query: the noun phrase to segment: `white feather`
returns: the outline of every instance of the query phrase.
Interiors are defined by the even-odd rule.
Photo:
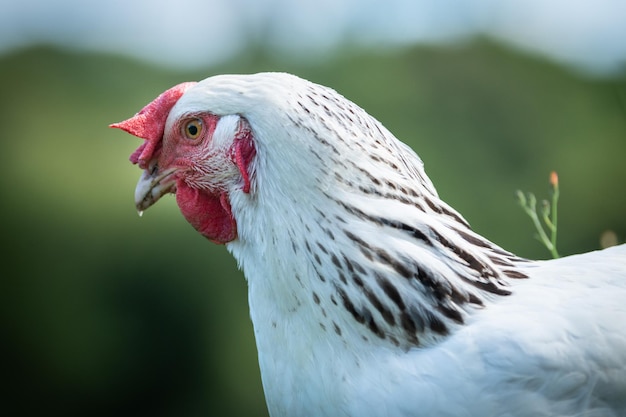
[[[246,76],[216,76],[200,82],[181,98],[169,115],[168,124],[188,113],[207,110],[219,116],[237,115],[246,119],[252,127],[257,154],[251,167],[254,180],[250,194],[243,193],[235,181],[230,191],[231,205],[237,223],[238,239],[227,244],[248,279],[250,307],[267,403],[272,416],[599,416],[626,416],[626,246],[546,262],[529,262],[518,258],[471,231],[464,219],[438,198],[418,156],[367,113],[332,90],[286,74],[259,74]],[[400,317],[410,317],[416,329],[411,335],[411,326]]]

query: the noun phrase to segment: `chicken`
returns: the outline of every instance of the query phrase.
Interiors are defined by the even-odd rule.
[[[252,75],[223,75],[170,88],[130,119],[111,125],[146,140],[129,158],[144,171],[135,191],[136,208],[143,212],[166,193],[174,193],[182,214],[196,230],[214,243],[225,244],[245,273],[264,389],[270,414],[276,416],[626,416],[626,245],[551,261],[530,261],[511,254],[473,231],[465,219],[439,198],[418,156],[369,114],[333,90],[284,73],[263,73]]]

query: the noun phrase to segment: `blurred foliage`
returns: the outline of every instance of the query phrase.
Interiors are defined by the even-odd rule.
[[[10,388],[3,390],[3,408],[16,407],[14,415],[65,416],[102,415],[157,416],[266,415],[251,324],[248,317],[245,280],[224,248],[208,243],[185,223],[172,198],[166,198],[139,219],[133,208],[133,190],[140,173],[126,159],[140,142],[106,125],[129,117],[165,89],[181,81],[201,79],[222,72],[288,71],[334,88],[369,111],[418,152],[443,198],[465,215],[477,231],[524,257],[546,256],[533,237],[532,225],[515,203],[516,189],[548,190],[548,172],[557,170],[562,181],[559,214],[560,250],[564,255],[598,248],[600,235],[609,228],[623,241],[626,230],[626,164],[626,76],[596,80],[482,40],[449,47],[350,52],[316,62],[294,62],[263,51],[249,51],[236,60],[201,73],[166,70],[112,56],[67,53],[43,47],[19,52],[0,58],[0,212],[3,216],[1,328],[5,341],[5,378]]]

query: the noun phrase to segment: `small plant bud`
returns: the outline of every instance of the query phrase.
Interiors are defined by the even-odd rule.
[[[555,189],[558,185],[558,175],[555,170],[550,173],[550,183]]]

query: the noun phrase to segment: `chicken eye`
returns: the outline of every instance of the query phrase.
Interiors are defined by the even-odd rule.
[[[203,124],[201,119],[193,119],[186,122],[183,129],[185,137],[189,139],[197,139],[201,135],[203,128]]]

